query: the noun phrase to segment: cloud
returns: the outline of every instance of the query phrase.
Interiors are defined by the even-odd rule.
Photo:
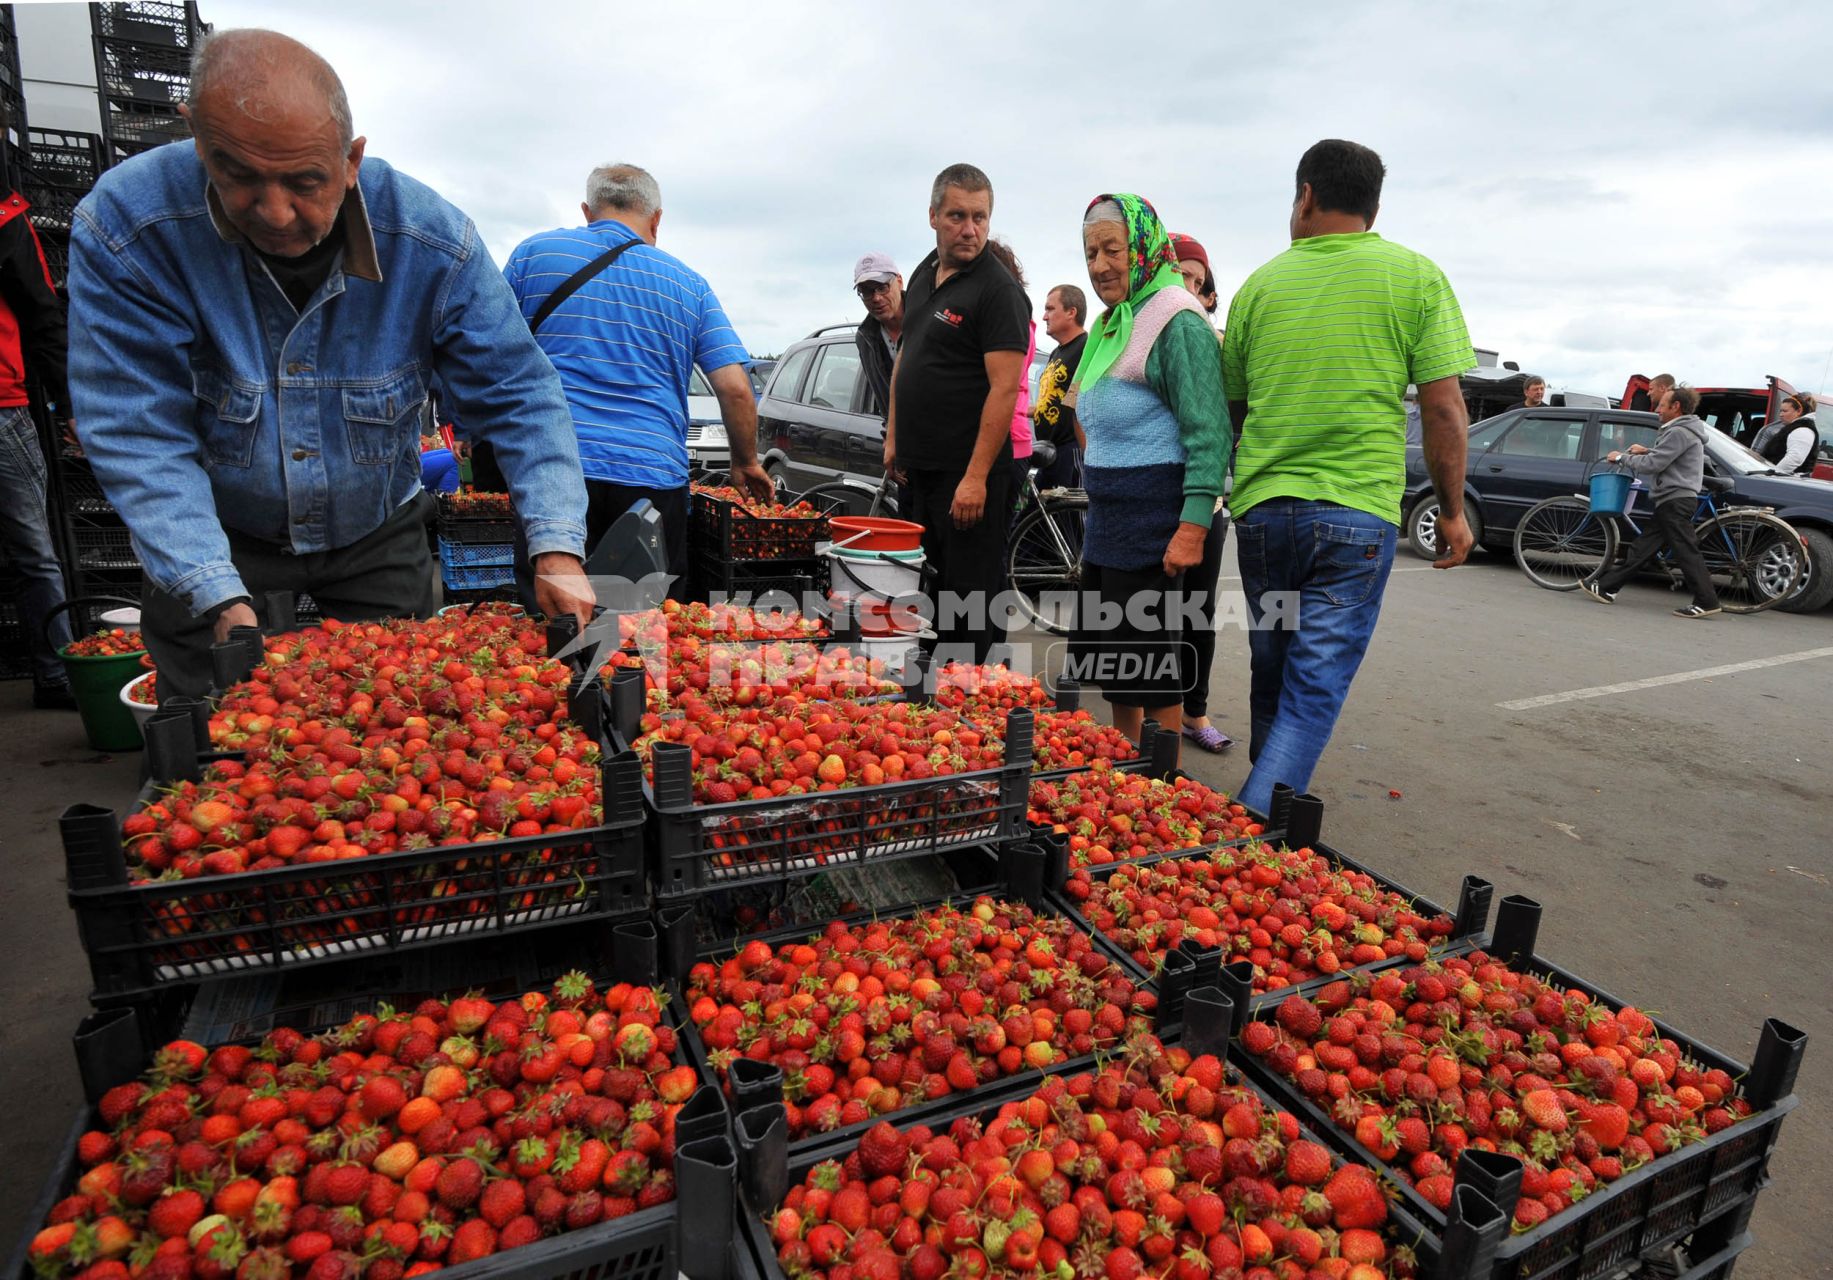
[[[1825,20],[1811,0],[1728,11],[1705,0],[1556,10],[1419,1],[1289,7],[1028,2],[963,10],[783,2],[763,7],[716,0],[691,6],[338,0],[284,7],[253,0],[206,0],[206,18],[220,25],[277,25],[317,46],[340,69],[373,152],[431,183],[473,216],[498,259],[530,232],[576,220],[586,171],[613,157],[649,166],[664,188],[663,245],[708,276],[753,351],[776,351],[818,326],[857,316],[848,270],[861,251],[884,248],[907,270],[934,244],[924,216],[932,174],[960,158],[987,169],[997,188],[994,228],[1025,260],[1037,305],[1052,283],[1084,283],[1078,227],[1085,201],[1106,189],[1145,193],[1173,226],[1205,241],[1223,294],[1283,247],[1296,158],[1318,137],[1350,136],[1381,150],[1389,170],[1378,231],[1434,258],[1456,287],[1476,341],[1572,387],[1618,391],[1629,369],[1660,364],[1702,383],[1747,383],[1769,372],[1814,383],[1833,339],[1833,165],[1833,80],[1777,58]],[[1669,33],[1683,33],[1687,57],[1675,67]]]

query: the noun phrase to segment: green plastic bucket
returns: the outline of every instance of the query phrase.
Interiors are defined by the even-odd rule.
[[[96,657],[72,656],[67,645],[58,649],[90,745],[96,750],[114,752],[142,749],[144,741],[134,714],[121,700],[122,687],[146,669],[141,666],[143,651]],[[89,596],[70,599],[52,611],[44,623],[47,636],[51,635],[54,621],[65,612],[102,605],[137,607],[134,600],[115,597]]]
[[[89,743],[96,750],[114,752],[140,749],[144,744],[136,717],[122,702],[120,696],[123,686],[142,672],[140,652],[96,657],[71,656],[65,648],[60,653]]]

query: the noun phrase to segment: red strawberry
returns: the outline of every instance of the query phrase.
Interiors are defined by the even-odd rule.
[[[1387,1204],[1373,1173],[1359,1165],[1345,1165],[1334,1173],[1324,1187],[1324,1193],[1332,1208],[1336,1225],[1339,1230],[1376,1227],[1387,1220]]]
[[[904,1173],[909,1149],[909,1142],[890,1122],[882,1121],[868,1130],[860,1139],[859,1154],[867,1175],[873,1178]]]

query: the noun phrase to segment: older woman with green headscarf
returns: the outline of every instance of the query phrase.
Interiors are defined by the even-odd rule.
[[[1175,734],[1182,710],[1180,589],[1185,571],[1199,565],[1227,467],[1231,439],[1217,342],[1200,305],[1186,288],[1169,237],[1151,204],[1135,194],[1097,196],[1086,211],[1082,230],[1090,281],[1106,309],[1093,325],[1073,382],[1077,415],[1087,437],[1083,480],[1089,501],[1083,547],[1082,615],[1076,632],[1077,669],[1101,688],[1118,728],[1137,739],[1147,715]]]

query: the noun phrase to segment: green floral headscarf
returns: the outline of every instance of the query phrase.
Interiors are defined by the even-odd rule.
[[[1104,202],[1115,202],[1123,212],[1129,249],[1128,296],[1105,311],[1092,327],[1073,381],[1078,389],[1086,388],[1103,377],[1129,344],[1136,310],[1161,289],[1186,287],[1169,236],[1153,206],[1146,199],[1131,193],[1103,194],[1090,201],[1085,214]]]

